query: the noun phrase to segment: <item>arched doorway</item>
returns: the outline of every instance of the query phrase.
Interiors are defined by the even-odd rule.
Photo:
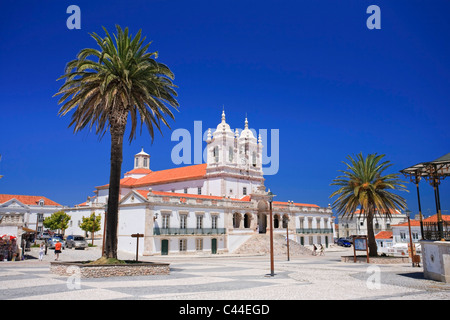
[[[262,200],[258,202],[258,215],[257,213],[258,219],[258,227],[259,233],[266,233],[267,227],[267,221],[268,205],[266,201],[262,201]]]
[[[244,216],[244,228],[250,228],[251,220],[251,215],[248,213],[247,212]]]
[[[266,233],[267,227],[267,215],[264,213],[259,213],[258,216],[258,227],[259,233]]]
[[[280,219],[278,214],[275,214],[274,217],[274,229],[278,229],[279,227],[279,223]]]
[[[236,212],[233,215],[233,228],[237,228],[236,229],[240,227],[241,219],[241,214]]]

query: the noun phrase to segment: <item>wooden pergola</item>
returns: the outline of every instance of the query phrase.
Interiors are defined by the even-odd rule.
[[[432,186],[434,190],[437,219],[438,232],[440,240],[444,240],[444,233],[439,191],[439,186],[442,180],[449,176],[450,176],[450,153],[449,153],[433,161],[427,162],[423,162],[399,171],[412,182],[416,184],[418,202],[418,206],[420,218],[421,234],[423,240],[424,238],[424,234],[423,219],[421,207],[419,188],[419,182],[423,179],[428,182]]]

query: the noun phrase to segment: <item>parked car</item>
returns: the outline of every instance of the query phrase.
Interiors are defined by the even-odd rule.
[[[47,246],[50,250],[51,249],[55,248],[55,245],[57,241],[61,242],[62,246],[61,248],[64,250],[65,248],[65,241],[62,239],[57,237],[54,237],[47,239]]]
[[[88,244],[85,238],[85,237],[78,235],[69,235],[66,240],[66,247],[68,248],[83,249],[83,250],[88,247]]]
[[[44,231],[44,232],[40,234],[39,239],[41,240],[45,240],[51,238],[51,236],[48,231]]]
[[[351,247],[351,243],[347,240],[344,238],[339,238],[337,242],[338,245],[340,246],[347,247]]]

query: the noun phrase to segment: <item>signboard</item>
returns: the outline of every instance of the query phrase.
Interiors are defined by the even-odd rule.
[[[356,251],[365,251],[366,253],[367,259],[367,263],[369,263],[369,256],[367,242],[367,236],[357,236],[353,237],[354,257],[354,261],[356,264]]]
[[[367,240],[366,238],[358,237],[359,238],[354,238],[354,250],[359,251],[367,251]]]

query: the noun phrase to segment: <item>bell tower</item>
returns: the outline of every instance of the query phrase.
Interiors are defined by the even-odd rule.
[[[144,153],[143,147],[141,151],[142,152],[137,153],[134,158],[134,169],[150,169],[150,155],[145,152]]]

